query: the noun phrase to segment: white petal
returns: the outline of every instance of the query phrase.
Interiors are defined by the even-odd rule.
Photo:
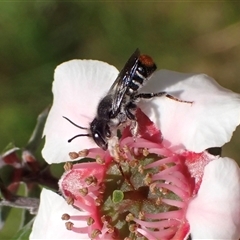
[[[210,147],[220,147],[231,139],[232,134],[236,127],[240,122],[240,95],[232,92],[220,86],[211,78],[203,74],[185,74],[164,70],[160,70],[153,76],[149,82],[141,91],[144,92],[159,92],[164,91],[182,100],[189,101],[193,101],[193,104],[183,103],[164,97],[155,98],[150,101],[141,101],[139,104],[140,107],[151,120],[159,127],[162,132],[165,143],[171,144],[177,146],[184,147],[190,151],[201,152]]]
[[[67,140],[78,134],[86,134],[87,130],[77,128],[72,124],[62,117],[65,116],[78,125],[89,128],[89,125],[96,115],[97,106],[101,98],[105,96],[116,77],[119,71],[114,67],[103,62],[91,60],[71,60],[73,61],[66,62],[58,66],[55,71],[53,86],[53,92],[54,96],[53,105],[48,116],[44,132],[46,139],[44,148],[42,152],[43,156],[48,163],[56,163],[69,161],[68,153],[73,151],[77,152],[83,149],[89,148],[97,146],[91,138],[87,137],[80,137],[75,139],[69,144]]]
[[[65,200],[60,196],[53,192],[49,190],[43,189],[41,194],[39,210],[33,225],[33,228],[30,237],[31,240],[46,239],[67,239],[71,240],[76,239],[89,239],[88,234],[80,234],[70,231],[66,229],[65,224],[63,220],[61,220],[61,216],[65,213],[74,215],[74,213],[79,215],[80,211],[78,211],[71,206],[67,204]]]
[[[219,158],[221,159],[214,160],[207,165],[205,169],[202,183],[196,198],[190,202],[187,212],[187,218],[190,224],[191,233],[192,239],[240,239],[240,171],[236,162],[228,158]]]

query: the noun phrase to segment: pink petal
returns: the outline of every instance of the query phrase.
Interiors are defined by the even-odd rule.
[[[240,171],[236,162],[229,158],[220,158],[215,160],[214,160],[207,165],[205,169],[202,183],[197,196],[190,203],[187,212],[187,218],[190,224],[190,231],[193,239],[239,239],[240,235]]]
[[[60,196],[53,192],[49,190],[43,189],[41,195],[40,203],[40,207],[38,213],[34,222],[32,232],[30,236],[30,240],[49,239],[70,239],[68,240],[75,239],[89,239],[88,234],[81,234],[70,231],[65,228],[65,224],[63,220],[61,220],[61,216],[66,212],[73,215],[77,212],[78,215],[82,212],[78,211],[71,206],[67,205],[66,201]]]
[[[187,74],[164,70],[160,70],[151,78],[149,82],[141,91],[144,92],[159,92],[164,91],[182,100],[189,101],[193,101],[193,104],[183,103],[164,97],[155,98],[150,101],[142,101],[138,104],[142,110],[160,129],[166,144],[170,146],[170,143],[175,146],[184,147],[190,151],[201,152],[210,147],[220,147],[231,139],[232,134],[236,127],[240,122],[240,95],[232,92],[218,85],[215,80],[203,74]]]
[[[117,76],[118,72],[116,68],[103,62],[91,60],[71,60],[73,61],[66,62],[58,66],[55,71],[53,86],[53,91],[54,97],[53,104],[48,117],[44,131],[46,138],[45,146],[42,152],[43,156],[48,163],[55,163],[64,162],[69,160],[68,153],[73,151],[77,152],[83,149],[88,149],[96,146],[95,142],[89,137],[81,137],[77,138],[70,143],[67,142],[69,139],[78,134],[84,134],[88,133],[87,130],[77,128],[62,117],[65,116],[78,125],[89,128],[90,122],[95,118],[97,106],[101,98],[105,96],[113,82]]]

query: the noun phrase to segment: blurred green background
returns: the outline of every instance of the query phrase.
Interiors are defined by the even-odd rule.
[[[158,67],[183,72],[202,72],[214,77],[222,86],[240,93],[240,2],[236,1],[200,2],[189,1],[185,2],[137,1],[108,1],[43,1],[27,2],[0,2],[0,9],[0,116],[1,120],[0,129],[0,149],[4,148],[9,142],[14,141],[17,146],[24,146],[34,128],[37,116],[52,100],[51,88],[54,68],[64,61],[77,58],[97,59],[105,61],[121,68],[133,51],[138,47],[144,53],[151,55],[157,63]],[[234,134],[233,140],[224,147],[223,155],[239,160],[240,128]]]

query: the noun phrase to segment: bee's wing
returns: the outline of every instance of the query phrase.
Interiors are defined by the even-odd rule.
[[[140,54],[140,53],[139,49],[136,49],[136,50],[131,56],[121,71],[111,87],[108,93],[113,95],[112,108],[112,115],[115,116],[118,112],[122,102],[124,96],[130,84],[138,66],[138,61]]]

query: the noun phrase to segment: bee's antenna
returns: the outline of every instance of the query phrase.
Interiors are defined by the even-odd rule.
[[[78,125],[73,122],[68,118],[64,116],[62,117],[64,118],[72,124],[77,127],[81,129],[86,129],[86,130],[89,128],[82,127]]]
[[[69,143],[73,140],[78,137],[85,136],[91,137],[90,136],[90,134],[79,134],[75,136],[68,140]]]
[[[77,128],[88,130],[88,128],[82,127],[78,125],[73,122],[68,118],[64,116],[63,117],[63,118],[70,122],[72,124],[76,127],[79,127]],[[80,134],[76,135],[67,141],[69,142],[69,143],[73,140],[78,137],[85,136],[91,137],[90,136],[92,135],[88,134]]]

